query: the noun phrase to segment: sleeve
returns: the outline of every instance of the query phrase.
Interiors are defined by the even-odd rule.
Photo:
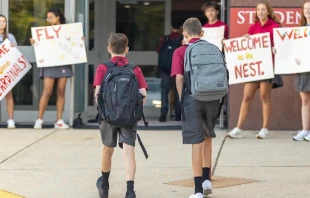
[[[10,41],[16,45],[17,47],[17,42],[14,36],[15,35],[9,34],[8,36]]]
[[[182,56],[179,52],[181,48],[178,48],[173,54],[172,62],[171,73],[171,77],[174,77],[178,74],[180,74],[184,75],[184,55]]]
[[[99,65],[96,71],[96,72],[94,80],[93,87],[100,86],[101,86],[101,84],[104,78],[106,71],[106,67],[103,65]]]
[[[255,24],[251,26],[250,27],[248,31],[248,34],[253,35],[254,26]]]
[[[136,66],[135,72],[138,82],[140,90],[141,89],[143,88],[148,89],[148,87],[143,74],[141,68],[137,67]]]

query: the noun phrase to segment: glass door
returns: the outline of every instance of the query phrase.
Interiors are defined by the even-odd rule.
[[[54,7],[58,7],[64,11],[66,6],[71,0],[1,0],[1,10],[8,20],[8,31],[13,34],[17,40],[18,48],[31,63],[33,67],[26,75],[13,89],[13,93],[15,105],[14,118],[16,122],[33,122],[37,119],[39,102],[43,89],[43,81],[39,77],[39,72],[35,62],[35,56],[33,48],[30,44],[29,39],[31,36],[31,27],[42,26],[47,25],[46,18],[46,13],[49,8]],[[44,123],[53,123],[56,119],[56,89],[55,89],[49,101],[48,107],[44,115]],[[7,118],[5,99],[1,103],[1,122],[5,122],[8,118]],[[68,81],[66,92],[66,104],[70,102],[70,81]],[[64,115],[63,117],[65,121],[69,121],[69,112],[70,110],[67,104],[64,110]],[[69,12],[66,12],[66,17]]]

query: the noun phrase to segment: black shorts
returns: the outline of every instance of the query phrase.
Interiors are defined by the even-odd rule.
[[[99,127],[101,135],[102,142],[105,146],[110,147],[116,147],[117,145],[117,137],[119,137],[118,142],[120,147],[123,148],[123,143],[127,144],[131,146],[135,146],[135,144],[137,133],[137,125],[134,126],[130,128],[120,128],[110,124],[104,121],[101,121],[100,127]]]
[[[182,128],[183,144],[197,144],[202,143],[205,139],[205,137],[209,137],[213,138],[217,136],[216,135],[214,129],[215,123],[215,119],[218,113],[220,102],[220,100],[204,102],[198,101],[192,98],[189,94],[185,93],[185,94],[181,101],[182,105],[182,113],[183,117]]]

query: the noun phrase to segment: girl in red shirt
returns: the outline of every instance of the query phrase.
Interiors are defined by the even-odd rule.
[[[267,128],[269,124],[270,117],[271,111],[271,107],[270,98],[272,89],[274,88],[283,87],[282,77],[276,74],[273,79],[262,80],[253,82],[245,83],[244,89],[244,93],[239,116],[237,127],[227,134],[228,137],[235,138],[242,138],[242,131],[241,129],[247,116],[249,111],[250,105],[255,95],[257,89],[261,90],[260,91],[260,97],[262,102],[263,112],[263,126],[261,130],[257,136],[258,139],[265,139],[269,137],[269,132]],[[272,7],[268,2],[262,2],[257,5],[256,10],[255,23],[249,28],[248,34],[244,35],[245,37],[249,37],[250,35],[268,32],[270,34],[271,44],[274,52],[273,44],[273,28],[281,27],[281,22],[277,19]]]
[[[302,111],[301,109],[302,115],[302,124],[303,130],[299,131],[297,135],[292,138],[296,141],[300,141],[305,140],[310,141],[310,89],[310,72],[306,72],[308,73],[301,73],[296,75],[295,88],[300,94],[302,102]],[[304,2],[301,18],[301,26],[310,26],[310,2],[309,0]]]

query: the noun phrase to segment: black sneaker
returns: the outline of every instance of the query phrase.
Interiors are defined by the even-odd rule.
[[[99,193],[99,197],[102,198],[108,198],[109,190],[109,185],[105,187],[103,187],[103,181],[102,176],[98,178],[96,185],[98,189]]]
[[[166,122],[166,116],[162,115],[159,117],[159,122]]]
[[[136,195],[134,190],[130,190],[130,191],[127,190],[125,198],[136,198]]]

